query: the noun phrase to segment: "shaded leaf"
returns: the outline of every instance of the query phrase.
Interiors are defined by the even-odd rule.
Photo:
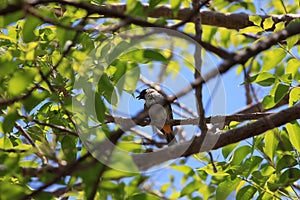
[[[29,42],[33,41],[37,38],[36,37],[34,33],[34,31],[38,25],[42,24],[42,21],[39,19],[30,15],[30,16],[27,17],[24,24],[23,29],[23,38],[24,42],[28,43]]]
[[[274,101],[276,104],[285,97],[285,96],[289,91],[289,86],[282,84],[278,84],[276,87],[275,92]]]
[[[252,199],[257,190],[256,188],[250,185],[248,185],[244,187],[239,190],[236,195],[236,199],[239,200],[248,200]]]
[[[278,140],[275,135],[275,130],[270,130],[265,133],[265,144],[264,151],[267,156],[273,161],[276,149],[277,149],[278,141]]]
[[[229,178],[219,184],[216,191],[216,199],[225,199],[232,193],[235,188],[236,190],[236,187],[240,184],[241,180],[237,178],[232,180]]]

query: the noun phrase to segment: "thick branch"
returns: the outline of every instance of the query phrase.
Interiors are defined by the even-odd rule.
[[[255,25],[248,19],[250,15],[243,13],[220,13],[212,11],[201,11],[201,18],[202,24],[228,28],[231,29],[240,29],[251,26]],[[186,20],[190,16],[193,11],[191,8],[181,8],[178,13],[178,15],[174,14],[170,6],[164,5],[165,6],[160,6],[151,11],[147,12],[148,10],[148,4],[143,4],[144,9],[148,16],[155,18],[164,17],[170,19]],[[284,22],[288,22],[294,19],[300,18],[300,14],[290,14],[286,15],[259,15],[264,19],[272,16],[273,21],[276,23],[284,21]],[[119,13],[125,13],[126,9],[126,4],[116,4],[112,5],[105,5],[100,8],[106,8]],[[106,17],[111,17],[107,16],[103,15]]]
[[[158,151],[150,154],[137,154],[132,156],[136,164],[140,170],[145,170],[169,160],[178,158],[179,157],[184,157],[189,156],[196,153],[203,152],[223,147],[227,145],[232,144],[263,133],[268,130],[275,128],[297,119],[300,119],[300,104],[296,104],[295,106],[286,109],[258,120],[255,122],[228,131],[224,133],[218,134],[211,133],[206,135],[208,136],[203,140],[196,136],[193,140],[177,144]]]
[[[249,19],[249,15],[245,13],[220,13],[212,11],[201,11],[201,18],[202,24],[228,28],[231,29],[240,29],[254,25]],[[92,13],[96,9],[98,9],[104,17],[111,17],[124,18],[124,14],[126,10],[126,4],[118,4],[98,6],[94,5],[77,2],[72,2],[53,0],[41,0],[39,1],[35,1],[30,5],[36,5],[51,2],[56,2],[64,4],[74,4],[76,7],[84,9]],[[170,6],[166,5],[160,6],[150,11],[148,4],[143,4],[144,9],[146,14],[150,17],[157,18],[164,17],[170,19],[174,19],[186,21],[191,15],[193,11],[191,8],[181,8],[176,16]],[[291,20],[300,18],[300,14],[288,14],[286,15],[260,15],[261,18],[264,19],[271,17],[275,23],[282,22],[290,22]],[[11,5],[8,7],[0,10],[0,15],[4,15],[10,13],[21,10],[23,5]]]
[[[205,122],[214,124],[219,123],[223,123],[228,124],[233,121],[241,122],[249,120],[253,120],[268,116],[269,115],[274,114],[272,113],[247,113],[243,114],[237,114],[225,116],[214,116],[205,118]],[[181,125],[199,125],[199,122],[200,118],[189,118],[185,119],[180,119],[166,120],[166,124],[169,124],[174,126]],[[130,123],[132,123],[132,118],[116,117],[117,116],[106,115],[106,122],[109,123],[116,123],[122,126],[122,125],[126,125]],[[140,126],[145,126],[150,125],[150,122],[153,126],[155,123],[155,121],[145,120],[140,122],[136,124]]]

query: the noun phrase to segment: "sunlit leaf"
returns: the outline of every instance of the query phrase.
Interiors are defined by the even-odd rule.
[[[275,106],[276,105],[274,97],[270,95],[266,95],[263,99],[262,104],[264,109],[269,109]]]
[[[286,124],[286,128],[288,131],[290,141],[292,144],[297,150],[298,151],[300,151],[300,139],[299,141],[300,134],[300,127],[297,121],[293,121],[295,122],[289,123]]]
[[[263,73],[260,73],[250,78],[251,82],[257,83],[258,84],[262,86],[272,86],[270,85],[274,84],[275,80],[276,80],[274,75],[270,73],[266,72],[261,72]]]
[[[300,99],[300,89],[299,87],[295,87],[294,89],[293,87],[289,94],[289,105],[291,106],[298,102]]]
[[[265,19],[263,23],[263,28],[266,30],[272,27],[274,23],[274,22],[272,18],[273,17],[269,17]]]
[[[289,51],[293,46],[294,48],[294,46],[299,40],[299,35],[295,35],[295,36],[290,37],[286,39],[287,43],[287,47]]]
[[[293,58],[289,60],[286,67],[286,72],[284,73],[289,74],[289,73],[292,74],[293,79],[294,78],[296,74],[299,70],[300,66],[300,61],[297,59]]]
[[[276,134],[275,130],[270,130],[265,133],[265,144],[264,151],[267,156],[273,161],[275,153],[278,143],[278,139],[275,134]]]
[[[261,25],[262,19],[260,16],[256,15],[252,15],[250,16],[249,17],[249,21],[253,22],[255,24],[253,25],[260,26]]]
[[[171,3],[171,7],[175,15],[176,16],[178,12],[182,1],[180,0],[172,0]]]
[[[286,55],[286,53],[283,49],[279,48],[277,48],[275,49],[266,51],[266,52],[263,58],[263,64],[262,71],[268,71],[276,67],[283,59]]]
[[[256,34],[262,32],[263,30],[261,27],[257,26],[250,26],[248,27],[247,27],[239,31],[239,33],[242,33],[240,34],[245,33],[252,33]]]

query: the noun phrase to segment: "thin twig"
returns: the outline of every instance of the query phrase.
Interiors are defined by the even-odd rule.
[[[34,141],[31,137],[26,131],[19,123],[15,122],[15,126],[22,134],[34,148],[36,148],[38,152],[37,155],[41,158],[42,162],[43,165],[47,165],[48,163],[48,161],[46,157],[42,151],[39,147],[40,146],[36,145]]]

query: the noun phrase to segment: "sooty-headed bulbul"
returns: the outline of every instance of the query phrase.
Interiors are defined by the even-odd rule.
[[[170,104],[165,102],[165,99],[163,95],[156,90],[152,88],[150,88],[142,90],[139,96],[137,96],[137,99],[144,99],[145,101],[144,108],[149,110],[149,116],[151,120],[156,122],[156,126],[166,137],[168,144],[170,145],[176,142],[176,138],[175,138],[172,125],[166,124],[165,125],[166,120],[170,120],[173,119],[172,109]]]

